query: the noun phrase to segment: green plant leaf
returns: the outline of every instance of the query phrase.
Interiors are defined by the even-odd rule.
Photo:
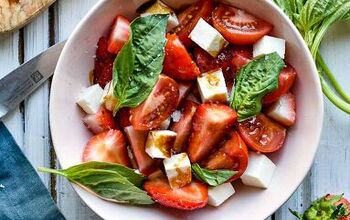
[[[116,58],[113,69],[113,84],[114,92],[117,102],[114,111],[114,115],[121,107],[135,107],[145,100],[149,95],[158,79],[160,73],[163,67],[164,53],[164,49],[166,41],[165,37],[168,15],[157,14],[136,18],[131,24],[131,36],[128,42],[123,47]]]
[[[197,164],[193,164],[192,167],[192,171],[196,178],[207,184],[211,186],[216,186],[220,185],[224,183],[237,173],[236,171],[230,170],[211,170],[202,168]]]
[[[39,168],[39,172],[45,172],[63,176],[72,182],[97,195],[99,197],[106,200],[118,203],[123,203],[145,205],[154,203],[152,199],[148,196],[146,192],[139,188],[145,179],[145,177],[136,173],[131,169],[123,166],[119,164],[91,161],[71,167],[67,169],[57,170],[45,168]]]
[[[241,121],[245,120],[260,113],[262,106],[262,98],[268,93],[278,88],[278,78],[281,71],[285,64],[281,57],[276,53],[270,53],[272,54],[263,55],[255,59],[246,65],[239,71],[234,89],[231,96],[230,106],[235,109],[238,115],[238,120]]]

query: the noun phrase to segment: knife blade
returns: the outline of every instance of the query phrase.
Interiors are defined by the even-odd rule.
[[[20,66],[1,79],[0,80],[0,119],[4,117],[9,111],[13,109],[17,106],[29,95],[34,91],[43,83],[49,78],[53,75],[59,57],[64,46],[65,42],[61,42],[51,47],[42,53],[33,58]]]

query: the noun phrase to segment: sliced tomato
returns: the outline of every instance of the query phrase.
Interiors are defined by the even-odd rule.
[[[212,15],[213,19],[213,24],[216,29],[223,35],[225,39],[234,44],[246,45],[253,44],[261,38],[272,30],[273,26],[267,22],[252,15],[245,11],[228,5],[221,4],[215,8]]]
[[[208,199],[208,187],[201,183],[197,182],[193,182],[185,186],[180,188],[176,188],[172,189],[169,184],[167,179],[164,177],[160,177],[158,178],[152,179],[145,182],[144,188],[151,197],[155,201],[164,206],[175,208],[183,210],[192,210],[201,208],[207,205]]]
[[[292,66],[288,65],[281,71],[281,72],[279,76],[279,84],[278,89],[266,95],[263,99],[263,104],[270,104],[276,101],[283,95],[287,93],[293,85],[297,75],[296,71]]]
[[[147,99],[136,108],[131,109],[131,115],[130,120],[133,127],[137,130],[150,130],[155,128],[160,127],[161,123],[167,119],[175,109],[176,109],[179,97],[179,93],[178,84],[174,80],[169,77],[161,74],[158,80],[152,91]]]
[[[211,13],[212,13],[213,9],[213,1],[211,0],[202,0],[195,3],[186,8],[181,12],[180,12],[178,16],[179,24],[177,27],[175,27],[174,31],[179,37],[181,41],[186,47],[191,46],[192,42],[188,37],[190,33],[193,29],[197,23],[200,18],[202,18],[207,21],[209,21]]]
[[[184,80],[195,80],[200,73],[199,69],[186,49],[179,39],[176,34],[167,34],[167,41],[165,49],[165,53],[164,64],[163,72],[167,75],[175,79]]]
[[[238,124],[238,130],[242,138],[251,150],[264,153],[271,153],[276,151],[280,149],[283,145],[285,140],[286,134],[286,129],[271,120],[263,114],[260,114],[252,118],[242,122]]]
[[[97,45],[96,56],[94,63],[93,78],[93,83],[95,84],[97,83],[103,88],[112,80],[113,64],[115,57],[115,55],[109,52],[108,51],[107,47],[107,42],[106,38],[102,37],[99,40]]]
[[[192,163],[198,162],[206,158],[210,153],[223,139],[229,130],[233,125],[236,122],[237,116],[236,112],[231,108],[222,104],[218,104],[206,103],[200,105],[197,109],[193,118],[192,133],[190,137],[187,152]]]
[[[131,148],[132,152],[137,164],[137,166],[140,172],[146,176],[151,174],[159,168],[159,160],[153,160],[145,151],[145,145],[147,138],[148,132],[146,131],[139,131],[135,130],[132,126],[129,126],[125,128],[124,129],[125,132]]]
[[[177,133],[176,139],[174,145],[172,149],[173,152],[178,153],[183,152],[187,143],[188,140],[191,133],[192,125],[192,120],[198,106],[199,105],[194,102],[186,99],[180,120],[178,122],[174,122],[170,129],[171,130]]]
[[[248,165],[248,151],[246,146],[244,142],[236,131],[234,131],[230,134],[230,138],[226,141],[223,144],[219,149],[209,156],[209,158],[204,162],[204,166],[209,169],[228,169],[233,170],[238,172],[228,181],[233,181],[239,178],[243,174],[246,169]]]
[[[113,54],[117,54],[123,46],[128,40],[131,32],[130,23],[128,19],[120,15],[118,15],[115,20],[113,25],[111,29],[108,41],[108,51]]]

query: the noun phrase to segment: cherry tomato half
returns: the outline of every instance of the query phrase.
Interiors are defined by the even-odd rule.
[[[267,153],[271,153],[280,149],[283,145],[286,135],[286,129],[274,122],[263,114],[260,114],[252,118],[239,123],[238,126],[238,130],[242,138],[248,146],[251,149],[258,152]]]
[[[221,4],[215,8],[212,15],[213,19],[213,25],[230,43],[244,45],[253,44],[261,38],[272,30],[273,26],[267,22],[254,16],[243,10],[235,8],[231,6]]]

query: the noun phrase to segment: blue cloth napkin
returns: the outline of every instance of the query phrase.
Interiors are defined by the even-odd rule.
[[[49,193],[34,169],[24,155],[12,136],[2,122],[0,120],[0,220],[5,220],[9,219],[14,220],[63,220],[65,219],[56,206]]]

